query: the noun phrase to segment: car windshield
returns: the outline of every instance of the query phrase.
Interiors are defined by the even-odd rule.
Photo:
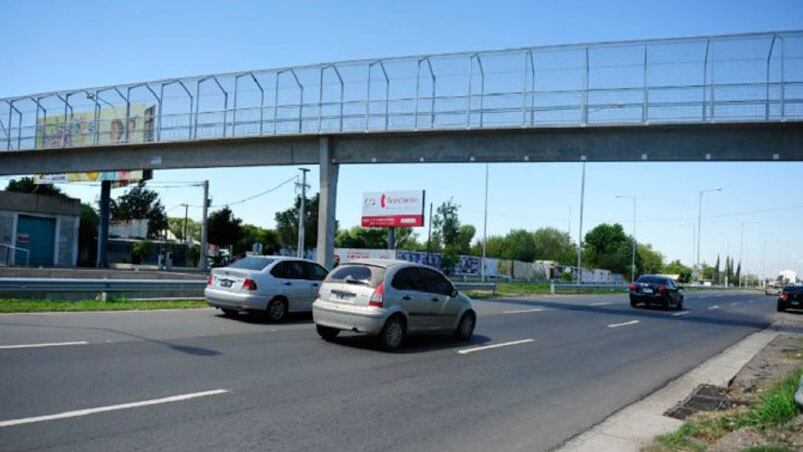
[[[803,294],[803,286],[788,286],[783,289],[784,294],[785,293],[790,294]]]
[[[260,257],[246,257],[241,259],[240,259],[231,264],[227,266],[227,268],[244,269],[258,271],[262,270],[275,261],[275,259]]]
[[[636,282],[640,283],[653,284],[666,284],[666,282],[665,278],[654,276],[640,276],[642,277],[638,278]]]
[[[361,264],[354,264],[350,265],[342,265],[331,272],[327,277],[325,282],[335,282],[351,284],[358,284],[373,287],[377,287],[384,278],[385,272],[384,268],[376,266]]]

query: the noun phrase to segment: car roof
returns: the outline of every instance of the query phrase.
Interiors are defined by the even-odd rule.
[[[405,265],[422,265],[412,262],[403,260],[393,259],[358,259],[342,263],[341,265],[348,265],[357,264],[370,265],[384,268],[388,268],[396,266]]]

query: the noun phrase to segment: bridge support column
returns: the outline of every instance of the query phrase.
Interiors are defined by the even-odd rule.
[[[319,163],[320,185],[318,215],[318,226],[316,259],[318,263],[331,270],[334,262],[334,243],[336,223],[335,219],[336,211],[337,186],[339,169],[339,165],[333,162],[332,146],[329,137],[324,136],[319,138]]]
[[[107,256],[109,223],[110,219],[110,203],[111,181],[103,180],[101,183],[100,210],[99,214],[98,237],[98,241],[96,265],[97,268],[104,268],[108,267],[108,260]]]

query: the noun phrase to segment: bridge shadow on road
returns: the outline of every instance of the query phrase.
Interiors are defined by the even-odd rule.
[[[628,305],[624,308],[614,307],[610,305],[602,306],[596,306],[573,304],[566,302],[561,303],[534,299],[517,299],[502,298],[484,300],[482,302],[517,305],[531,307],[540,307],[557,310],[618,316],[616,317],[627,316],[637,319],[654,319],[678,321],[730,327],[745,327],[757,329],[763,329],[772,324],[772,317],[760,318],[754,315],[732,312],[716,311],[726,313],[727,317],[705,315],[714,312],[697,306],[695,302],[686,301],[683,311],[689,311],[689,314],[681,316],[672,316],[672,314],[680,311],[666,311],[656,308],[649,308],[645,307],[633,308]],[[778,332],[803,333],[803,326],[782,324],[777,327]],[[800,315],[789,312],[790,315]]]
[[[91,331],[106,332],[124,336],[150,343],[162,345],[179,352],[191,355],[208,357],[220,355],[220,352],[207,348],[184,345],[164,340],[154,339],[139,335],[111,328],[73,326],[35,324],[15,323],[10,323],[0,322],[0,326],[25,326],[39,328],[45,328],[69,330]],[[96,344],[89,343],[92,345],[100,345]]]

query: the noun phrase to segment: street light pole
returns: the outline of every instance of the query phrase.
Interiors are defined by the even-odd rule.
[[[637,199],[635,196],[625,195],[616,195],[616,198],[621,199],[631,199],[633,203],[633,214],[632,247],[631,270],[631,282],[635,282],[635,278],[636,266],[635,261],[637,249],[636,232],[636,211]]]
[[[697,235],[697,243],[696,270],[699,271],[698,275],[698,279],[702,279],[702,271],[700,259],[701,237],[701,229],[702,207],[702,202],[703,194],[707,192],[721,191],[722,189],[720,186],[715,188],[702,190],[699,191],[698,206],[698,212]]]
[[[481,264],[481,281],[485,283],[486,275],[486,264],[487,242],[487,229],[488,207],[488,198],[489,176],[489,165],[490,164],[486,163],[485,168],[485,182],[484,205],[484,212],[483,235],[482,257]]]
[[[583,241],[582,239],[583,225],[584,201],[585,181],[586,165],[585,159],[582,163],[581,184],[580,205],[579,226],[577,256],[577,284],[582,284],[581,258]]]

